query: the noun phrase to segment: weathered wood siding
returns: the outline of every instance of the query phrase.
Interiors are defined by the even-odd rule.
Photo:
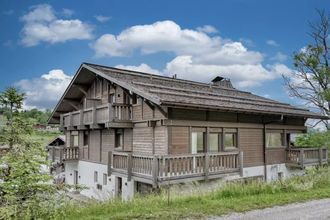
[[[133,129],[133,152],[139,152],[141,153],[152,154],[152,128],[150,127],[146,127],[145,123],[139,123],[138,125],[137,123]]]
[[[243,161],[244,167],[246,167],[259,166],[264,164],[263,147],[263,130],[261,129],[252,129],[248,128],[250,129],[240,129],[240,138],[239,143],[240,141],[240,147],[243,152],[243,157],[244,157]]]
[[[167,130],[168,130],[166,126],[159,126],[155,127],[155,154],[159,155],[163,155],[168,154],[168,137]]]
[[[169,153],[172,154],[177,154],[190,153],[189,144],[189,138],[190,136],[188,127],[170,127],[168,128],[169,136],[169,148],[170,146]]]
[[[266,148],[266,164],[270,165],[271,164],[276,164],[285,163],[286,154],[284,146],[280,148]]]
[[[101,161],[100,155],[101,151],[101,130],[91,130],[90,133],[90,137],[89,154],[89,159],[90,161],[99,162]]]
[[[133,150],[132,149],[133,135],[133,130],[131,129],[124,129],[124,150],[129,151]]]
[[[114,147],[114,130],[112,129],[105,129],[103,130],[102,131],[102,156],[101,161],[102,163],[107,164],[108,160],[108,153],[109,151],[113,151]]]

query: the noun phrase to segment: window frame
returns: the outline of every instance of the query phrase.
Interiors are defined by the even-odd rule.
[[[282,130],[266,130],[265,140],[266,142],[266,149],[271,149],[282,148],[286,148],[284,138],[286,138],[284,134],[284,131]],[[281,144],[278,146],[270,146],[268,140],[269,142],[268,138],[269,140],[269,135],[271,135],[272,134],[280,134],[280,140]]]
[[[236,129],[229,129],[225,130],[224,128],[223,137],[223,143],[222,148],[223,146],[223,151],[229,151],[238,150],[238,130]],[[226,146],[226,135],[233,135],[232,139],[233,143],[233,145],[231,146]]]

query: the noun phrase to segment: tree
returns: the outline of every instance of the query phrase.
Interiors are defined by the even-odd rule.
[[[294,66],[296,69],[292,76],[283,76],[285,81],[286,86],[291,96],[304,100],[308,106],[315,108],[322,114],[325,116],[330,116],[330,69],[329,65],[330,61],[330,45],[329,40],[330,20],[325,11],[317,11],[319,16],[319,21],[316,23],[310,23],[311,32],[309,34],[313,41],[312,43],[308,45],[300,51],[294,54]],[[321,120],[315,124],[322,123],[326,126],[328,130],[330,129],[329,120]]]
[[[15,141],[16,136],[17,132],[14,127],[13,124],[14,113],[18,113],[18,110],[22,108],[23,102],[25,95],[24,93],[20,93],[17,89],[13,87],[9,87],[9,88],[4,91],[4,92],[0,94],[0,105],[6,107],[4,108],[9,109],[9,114],[7,114],[7,118],[9,125],[9,127],[5,130],[3,135],[2,136],[5,137],[4,134],[8,133],[7,131],[9,130],[9,135],[6,139],[10,141],[8,143],[9,147],[12,147]],[[0,140],[1,142],[1,138],[0,136]]]
[[[44,147],[30,138],[33,131],[30,120],[18,113],[21,109],[24,95],[17,92],[17,90],[10,88],[1,94],[1,103],[5,105],[9,105],[11,110],[10,119],[11,123],[6,126],[0,133],[0,145],[9,145],[10,147],[7,153],[0,157],[0,219],[38,219],[39,215],[47,213],[47,217],[55,208],[57,202],[61,203],[60,196],[55,196],[58,191],[58,186],[51,183],[52,178],[49,174],[49,171],[45,169],[49,164],[47,160],[47,154]],[[67,189],[64,185],[62,189]]]

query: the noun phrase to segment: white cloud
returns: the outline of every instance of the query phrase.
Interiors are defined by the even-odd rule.
[[[49,108],[53,108],[60,98],[69,84],[72,78],[71,76],[65,74],[61,69],[55,69],[50,71],[46,74],[41,75],[39,78],[29,79],[24,79],[17,82],[15,84],[18,88],[26,94],[26,99],[24,105],[25,109],[37,108],[44,109]]]
[[[166,64],[166,68],[162,70],[158,70],[159,73],[163,73],[169,75],[177,74],[177,77],[205,82],[209,82],[215,76],[220,75],[231,79],[236,87],[246,87],[259,85],[265,81],[281,77],[281,71],[289,71],[285,65],[276,63],[265,66],[263,64],[264,55],[260,52],[247,49],[241,42],[224,39],[218,35],[214,36],[210,36],[206,33],[198,30],[186,29],[182,29],[179,25],[172,21],[160,21],[152,24],[144,25],[138,25],[127,28],[117,35],[109,34],[105,34],[99,37],[91,46],[95,51],[96,57],[115,56],[128,56],[136,52],[143,54],[149,54],[163,52],[171,52],[175,57]],[[146,63],[139,66],[130,66],[130,68],[141,68]]]
[[[272,40],[267,40],[266,43],[267,44],[271,46],[277,47],[280,46],[276,41]]]
[[[196,29],[200,32],[209,33],[217,33],[218,31],[216,28],[210,25],[205,25],[201,27],[197,27]]]
[[[97,56],[128,56],[135,50],[141,50],[142,53],[149,54],[162,51],[173,52],[177,54],[198,54],[212,50],[212,51],[216,51],[218,46],[221,45],[221,41],[220,37],[210,37],[205,33],[193,30],[183,29],[173,21],[162,21],[147,25],[136,25],[124,30],[118,35],[106,34],[101,36],[92,46],[95,51]]]
[[[280,52],[278,52],[275,54],[276,55],[272,57],[271,60],[275,61],[282,62],[286,61],[288,57],[287,55]]]
[[[65,42],[69,40],[78,40],[91,39],[93,30],[92,26],[77,19],[68,20],[60,19],[56,17],[55,12],[51,6],[46,4],[43,4],[32,7],[28,13],[21,17],[21,19],[24,23],[22,31],[22,37],[21,41],[23,45],[28,47],[37,45],[42,42],[52,43]]]
[[[163,75],[163,73],[155,69],[154,69],[148,65],[143,63],[138,66],[133,66],[127,65],[129,66],[123,65],[119,65],[115,66],[116,68],[123,69],[131,70],[135,71],[139,71],[141,72],[154,74],[159,75]]]
[[[109,21],[111,18],[112,17],[100,15],[96,15],[95,18],[97,20],[102,23]]]

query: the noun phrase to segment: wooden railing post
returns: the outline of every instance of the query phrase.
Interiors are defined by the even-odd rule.
[[[111,172],[112,160],[112,151],[109,151],[108,154],[108,168],[107,166],[108,170],[108,176],[111,176]]]
[[[94,124],[93,125],[97,123],[96,112],[96,108],[94,105],[92,108],[92,123],[90,124]]]
[[[239,154],[239,164],[240,176],[243,177],[243,165],[244,167],[243,160],[243,151],[240,151]]]
[[[319,158],[319,165],[321,166],[323,163],[323,148],[321,148],[323,147],[319,148],[319,153],[318,151],[319,156],[318,154]]]
[[[64,118],[62,113],[60,116],[60,130],[63,130],[64,126]]]
[[[205,180],[208,180],[209,173],[209,169],[210,157],[208,153],[205,153],[204,164],[204,170]]]
[[[69,115],[69,127],[72,127],[73,125],[73,121],[72,112],[70,112]]]
[[[84,120],[83,122],[84,116],[84,111],[82,110],[80,110],[79,117],[79,124],[80,126],[84,125]]]
[[[113,107],[111,103],[108,103],[108,122],[109,122],[113,121]]]
[[[159,169],[158,171],[159,167],[158,160],[158,156],[154,155],[153,159],[152,170],[153,186],[153,187],[157,187],[158,177]]]
[[[304,168],[304,150],[302,149],[300,149],[299,154],[299,159],[301,168]]]
[[[60,157],[60,163],[62,163],[63,159],[63,148],[60,148],[59,151],[60,156],[59,154]]]
[[[131,181],[132,171],[132,153],[128,153],[127,162],[127,181]]]

